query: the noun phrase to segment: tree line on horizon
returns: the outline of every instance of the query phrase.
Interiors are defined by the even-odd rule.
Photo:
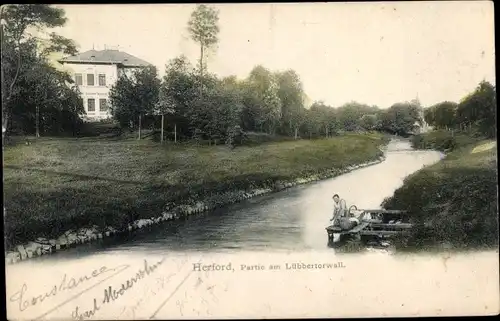
[[[220,78],[208,70],[205,55],[219,40],[218,11],[206,5],[198,5],[186,25],[192,39],[200,45],[200,56],[196,65],[192,65],[185,56],[181,55],[169,61],[166,66],[165,75],[160,80],[156,67],[139,68],[130,76],[122,75],[110,91],[110,108],[113,118],[124,128],[165,128],[165,134],[174,131],[176,138],[209,140],[214,142],[231,140],[243,132],[255,132],[299,138],[329,137],[347,131],[381,131],[402,135],[412,133],[421,122],[423,113],[428,124],[439,127],[443,107],[432,107],[424,110],[418,99],[397,103],[385,109],[352,101],[337,108],[315,101],[308,109],[305,105],[303,86],[299,76],[294,70],[272,71],[260,65],[253,68],[245,79],[238,79],[234,76]],[[39,32],[64,25],[66,21],[64,10],[43,4],[31,4],[2,6],[2,88],[3,126],[9,134],[42,135],[79,134],[85,113],[80,93],[70,74],[53,67],[49,60],[49,54],[57,52],[71,55],[76,53],[76,46],[72,40],[53,33],[46,33],[44,38],[31,34],[30,29],[36,28]],[[485,115],[493,109],[490,100],[480,99],[473,93],[466,103],[461,102],[455,114],[460,115],[459,127],[463,129],[478,125],[482,128],[492,127]],[[491,94],[490,87],[483,84],[482,90]],[[166,137],[162,131],[161,138]]]
[[[473,131],[480,135],[491,138],[496,137],[496,87],[483,79],[473,92],[465,96],[459,103],[448,101],[442,102],[429,107],[424,110],[424,120],[430,125],[437,129],[468,131]]]

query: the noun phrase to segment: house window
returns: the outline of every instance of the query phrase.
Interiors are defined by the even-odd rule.
[[[95,99],[91,98],[88,99],[87,110],[90,112],[95,112]]]
[[[78,73],[76,74],[75,75],[75,81],[76,85],[80,85],[79,86],[83,85],[83,79],[82,74]]]
[[[99,80],[98,78],[99,86],[106,86],[106,75],[104,74],[99,74]]]
[[[94,86],[94,74],[87,74],[87,86]]]
[[[106,99],[99,99],[99,108],[101,112],[106,112],[108,110],[107,101]]]

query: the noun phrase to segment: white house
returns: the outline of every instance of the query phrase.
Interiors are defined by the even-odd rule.
[[[111,117],[109,110],[109,92],[111,88],[123,73],[128,74],[134,69],[152,65],[141,59],[121,51],[120,50],[91,50],[72,56],[57,60],[70,70],[73,76],[74,81],[78,85],[82,95],[84,107],[87,114],[87,120],[97,120]]]

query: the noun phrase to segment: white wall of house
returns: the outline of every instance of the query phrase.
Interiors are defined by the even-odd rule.
[[[71,73],[73,78],[77,83],[81,93],[87,118],[96,120],[101,119],[105,119],[111,117],[109,110],[109,92],[112,86],[116,83],[118,76],[118,69],[116,65],[106,65],[76,64],[66,63],[65,66],[67,70]],[[93,85],[91,82],[93,77]]]

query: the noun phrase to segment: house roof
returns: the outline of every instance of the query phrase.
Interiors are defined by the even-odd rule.
[[[66,57],[57,61],[61,63],[94,63],[115,64],[119,64],[125,67],[141,67],[153,65],[141,59],[122,51],[116,50],[106,50],[91,50],[72,56]]]

